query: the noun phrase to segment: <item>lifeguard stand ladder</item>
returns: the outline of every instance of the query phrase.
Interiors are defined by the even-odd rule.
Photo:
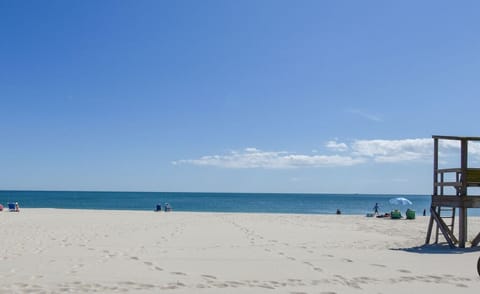
[[[467,241],[467,208],[480,208],[480,196],[476,195],[469,195],[468,190],[469,187],[480,187],[480,168],[468,168],[468,144],[471,140],[480,142],[480,137],[434,136],[432,136],[434,143],[433,182],[433,193],[431,197],[430,219],[425,243],[429,245],[434,222],[436,225],[435,243],[438,243],[438,235],[440,231],[452,249],[456,246],[464,248]],[[439,140],[460,141],[460,168],[450,168],[438,169],[439,157]],[[455,213],[458,208],[458,238],[454,235]],[[472,247],[477,246],[480,242],[480,232],[471,242]],[[450,219],[449,224],[446,223],[446,219]],[[444,215],[447,210],[450,214]],[[451,187],[448,191],[445,187]]]

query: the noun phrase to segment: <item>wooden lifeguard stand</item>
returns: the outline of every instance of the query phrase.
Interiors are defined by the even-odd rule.
[[[470,195],[469,188],[480,187],[480,168],[470,168],[468,165],[468,143],[474,141],[480,142],[480,137],[435,136],[432,136],[434,143],[433,182],[433,193],[431,197],[430,219],[425,243],[429,245],[434,223],[436,224],[435,243],[438,243],[438,236],[440,231],[452,249],[456,246],[464,248],[467,241],[467,215],[468,208],[480,208],[480,196],[476,195]],[[450,145],[452,140],[460,143],[460,168],[449,168],[439,169],[439,140],[447,140],[451,142],[444,142]],[[455,221],[455,215],[457,208],[459,213],[458,218],[458,238],[454,235]],[[472,247],[477,246],[480,241],[480,232],[471,242]]]

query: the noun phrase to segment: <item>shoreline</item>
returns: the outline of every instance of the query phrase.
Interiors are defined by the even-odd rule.
[[[351,215],[191,212],[176,211],[158,213],[151,211],[67,209],[47,208],[23,208],[17,213],[5,211],[0,214],[2,259],[0,263],[0,276],[4,291],[17,293],[38,292],[86,291],[144,293],[163,291],[170,293],[262,293],[268,291],[275,293],[403,293],[410,290],[440,293],[472,293],[480,284],[480,278],[476,272],[476,264],[480,251],[476,249],[452,250],[444,246],[423,246],[429,217],[420,216],[413,220],[393,220]],[[469,231],[472,235],[480,232],[480,217],[470,217]]]

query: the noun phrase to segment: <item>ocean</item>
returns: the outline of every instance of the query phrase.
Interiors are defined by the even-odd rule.
[[[173,192],[95,192],[73,191],[0,191],[0,204],[6,206],[8,202],[18,202],[21,208],[51,208],[74,209],[123,210],[154,210],[156,204],[170,203],[174,211],[207,212],[275,213],[322,214],[335,214],[338,208],[343,214],[362,215],[372,211],[375,203],[379,204],[381,213],[397,209],[404,211],[408,208],[415,210],[420,216],[424,209],[429,210],[430,204],[430,195],[383,195],[361,194],[300,194],[258,193],[195,193]],[[390,198],[405,197],[411,201],[413,205],[393,205],[389,203]],[[469,215],[480,216],[480,209],[469,209]]]

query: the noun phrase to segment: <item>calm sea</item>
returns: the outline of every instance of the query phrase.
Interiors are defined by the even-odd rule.
[[[418,215],[430,207],[430,195],[382,195],[360,194],[275,194],[253,193],[218,193],[142,192],[87,192],[65,191],[0,191],[0,203],[5,206],[9,202],[18,202],[22,208],[31,208],[93,209],[114,210],[153,210],[157,203],[170,203],[175,211],[212,212],[243,212],[321,214],[334,214],[338,208],[344,214],[363,214],[373,211],[374,203],[379,203],[381,212],[386,212],[396,208],[403,211],[409,208],[416,210]],[[389,200],[395,197],[407,197],[414,205],[399,206],[390,204]],[[480,215],[480,209],[469,209],[469,215]]]

